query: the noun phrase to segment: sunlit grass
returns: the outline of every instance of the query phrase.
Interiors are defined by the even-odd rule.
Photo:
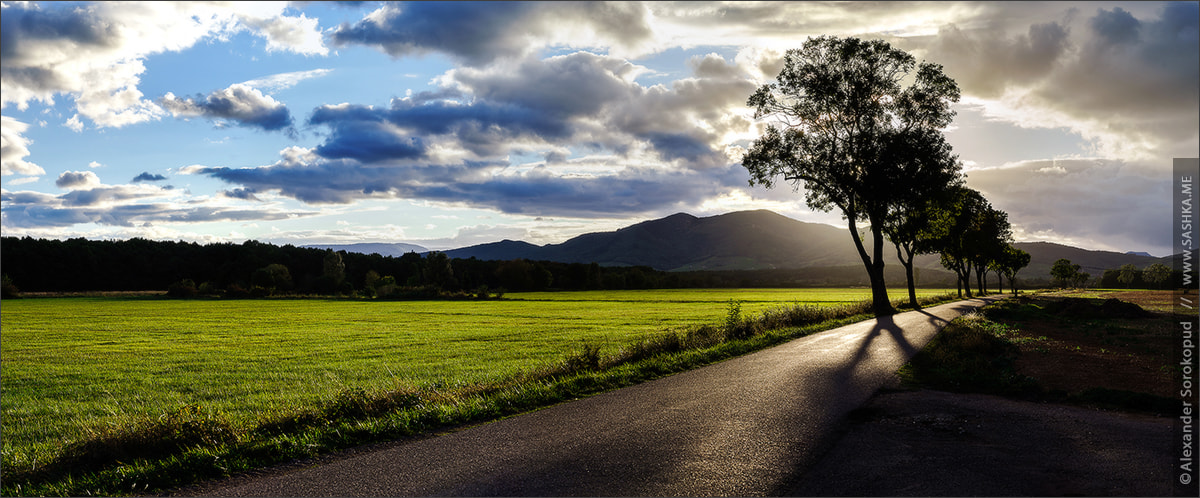
[[[667,330],[722,322],[730,301],[740,302],[745,316],[787,303],[836,304],[862,301],[870,296],[867,289],[752,290],[595,292],[510,294],[505,301],[381,302],[322,300],[180,301],[149,299],[85,298],[5,300],[1,316],[3,466],[8,469],[36,467],[55,457],[68,444],[94,436],[105,427],[131,426],[187,406],[203,406],[242,431],[274,419],[328,405],[350,389],[380,392],[408,386],[442,388],[493,382],[559,362],[586,342],[614,352]],[[943,291],[922,291],[923,296]]]

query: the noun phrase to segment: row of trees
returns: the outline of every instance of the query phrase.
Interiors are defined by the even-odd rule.
[[[1011,246],[1011,229],[1005,213],[992,207],[980,193],[965,187],[960,163],[941,130],[950,124],[955,113],[950,106],[960,98],[959,86],[934,63],[916,63],[911,55],[880,40],[865,41],[854,38],[819,37],[808,40],[801,49],[788,50],[776,82],[763,85],[747,100],[757,119],[773,118],[742,160],[751,177],[749,182],[771,188],[779,178],[804,190],[808,207],[826,212],[837,208],[848,222],[851,237],[870,278],[874,311],[879,315],[893,313],[884,278],[884,239],[890,240],[907,275],[910,305],[916,306],[913,260],[918,254],[940,253],[942,264],[957,275],[959,292],[971,296],[971,279],[974,275],[979,292],[986,293],[986,274],[996,272],[1014,282],[1016,273],[1029,263],[1029,255]],[[868,225],[861,232],[859,222]]]
[[[257,242],[205,244],[139,239],[100,241],[80,238],[63,240],[3,237],[1,257],[6,288],[34,292],[121,291],[159,291],[175,286],[177,294],[223,294],[235,297],[286,293],[297,294],[349,294],[384,295],[419,291],[432,296],[442,292],[475,292],[483,287],[513,291],[607,289],[636,289],[675,286],[697,286],[707,282],[704,277],[670,274],[645,267],[602,267],[598,265],[524,261],[482,261],[474,259],[453,259],[440,252],[423,254],[409,253],[398,257],[341,252]]]
[[[497,261],[449,258],[445,253],[410,253],[397,257],[331,251],[287,245],[280,246],[258,242],[200,244],[174,241],[69,239],[63,240],[5,237],[0,240],[4,298],[16,295],[18,290],[29,292],[131,291],[168,291],[177,296],[220,295],[231,297],[252,297],[279,294],[357,295],[384,297],[435,297],[447,293],[477,296],[502,291],[578,290],[735,287],[856,284],[857,278],[844,268],[726,272],[661,272],[648,267],[605,267],[595,264],[519,260]]]

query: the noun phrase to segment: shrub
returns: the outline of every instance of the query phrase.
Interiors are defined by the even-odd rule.
[[[6,274],[4,274],[0,283],[0,298],[5,299],[19,298],[20,296],[19,290],[15,285],[10,277]]]
[[[169,297],[178,298],[189,298],[194,297],[197,293],[197,288],[195,282],[190,279],[183,279],[168,286],[167,294]]]

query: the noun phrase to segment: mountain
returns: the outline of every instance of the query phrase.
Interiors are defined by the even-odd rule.
[[[1172,263],[1170,258],[1157,258],[1152,256],[1108,251],[1087,250],[1071,246],[1047,242],[1017,242],[1012,245],[1031,254],[1031,264],[1018,273],[1018,278],[1038,278],[1051,279],[1050,269],[1057,259],[1068,259],[1074,264],[1079,264],[1082,271],[1089,273],[1094,278],[1101,277],[1106,269],[1115,269],[1127,264],[1132,264],[1140,269],[1155,263],[1161,263],[1170,267]]]
[[[703,219],[682,213],[633,225],[616,231],[583,234],[562,243],[543,246],[507,241],[446,251],[447,255],[456,258],[545,260],[572,263],[598,263],[605,266],[648,266],[661,270],[676,271],[699,270],[736,270],[821,267],[860,264],[850,239],[843,230],[822,224],[799,222],[768,210],[735,212]]]
[[[325,245],[306,245],[301,247],[307,248],[328,249],[336,251],[344,251],[353,253],[370,254],[379,254],[383,256],[389,256],[398,257],[406,253],[411,252],[421,253],[428,252],[428,249],[418,245],[402,243],[357,243],[353,244],[333,245],[334,244]]]
[[[702,218],[682,213],[633,225],[615,231],[583,234],[562,243],[542,246],[510,240],[445,251],[452,258],[475,258],[483,260],[527,259],[574,263],[597,263],[604,266],[646,266],[665,271],[794,269],[849,267],[861,269],[862,263],[846,229],[823,224],[802,222],[765,210],[737,212]],[[1050,280],[1050,268],[1058,258],[1069,259],[1094,277],[1102,276],[1104,270],[1131,263],[1140,268],[1158,262],[1170,265],[1169,259],[1107,251],[1095,251],[1046,242],[1018,243],[1013,246],[1031,253],[1031,264],[1017,274],[1022,279]],[[944,272],[937,254],[917,257],[916,266],[924,269],[931,278]],[[889,269],[900,268],[890,244],[884,249]]]

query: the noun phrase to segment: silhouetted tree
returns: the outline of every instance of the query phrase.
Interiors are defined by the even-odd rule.
[[[1029,264],[1031,260],[1031,255],[1027,252],[1016,248],[1011,245],[1007,245],[1004,250],[1001,257],[995,264],[996,269],[999,274],[1009,279],[1012,294],[1015,296],[1017,292],[1015,277],[1018,272]]]
[[[778,177],[806,190],[807,206],[823,211],[839,209],[847,221],[850,234],[870,278],[874,312],[881,315],[893,312],[884,282],[883,229],[888,213],[905,198],[892,185],[903,178],[903,163],[889,156],[890,144],[932,134],[951,123],[954,113],[949,106],[960,98],[958,86],[934,63],[917,64],[913,56],[880,40],[865,41],[854,38],[817,37],[809,39],[802,48],[787,51],[777,81],[760,87],[748,100],[757,118],[774,117],[782,129],[771,123],[744,156],[743,165],[751,174],[750,183],[771,188]],[[858,229],[858,222],[869,222],[873,252],[868,253]]]
[[[1051,274],[1060,287],[1079,287],[1086,283],[1090,278],[1090,274],[1081,271],[1081,266],[1077,264],[1073,264],[1069,259],[1061,258],[1052,265]]]
[[[1117,280],[1128,288],[1129,288],[1136,278],[1139,271],[1135,265],[1131,264],[1125,264],[1118,269],[1119,273]]]
[[[965,291],[967,297],[973,297],[970,287],[970,277],[972,273],[975,250],[975,232],[980,224],[979,217],[990,206],[979,192],[966,187],[956,187],[948,201],[941,209],[931,213],[929,228],[931,235],[931,243],[941,254],[940,261],[943,267],[956,273],[959,296]]]
[[[1149,266],[1143,271],[1144,279],[1149,283],[1155,286],[1155,288],[1161,288],[1161,285],[1169,281],[1172,273],[1171,268],[1158,262]]]

